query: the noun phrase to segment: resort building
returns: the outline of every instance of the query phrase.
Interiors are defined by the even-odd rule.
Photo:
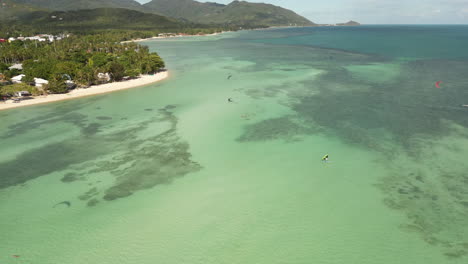
[[[99,83],[100,82],[109,82],[111,79],[111,77],[109,73],[98,73],[97,75]]]
[[[15,92],[14,96],[19,97],[29,97],[33,95],[29,92],[27,91],[17,91],[19,92]]]
[[[18,38],[10,37],[7,42],[11,42],[16,40],[23,41],[29,40],[33,41],[46,42],[44,41],[52,42],[55,40],[60,40],[62,39],[71,36],[68,34],[64,34],[53,36],[55,35],[43,34],[39,34],[39,35],[27,37],[16,37]]]
[[[25,74],[22,74],[15,76],[11,78],[11,81],[14,83],[20,83],[22,82],[22,78],[25,77]]]
[[[17,69],[15,70],[23,70],[22,64],[15,64],[11,66],[10,65],[9,70]]]
[[[39,78],[34,78],[35,86],[39,88],[41,88],[49,83],[47,80]]]

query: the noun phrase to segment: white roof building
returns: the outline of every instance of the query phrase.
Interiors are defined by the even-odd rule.
[[[27,91],[17,91],[19,92],[15,92],[15,96],[20,97],[25,97],[32,96],[30,95],[32,94]]]
[[[34,78],[35,86],[38,87],[43,87],[43,86],[48,84],[49,82],[47,80],[39,78]]]
[[[97,76],[100,81],[104,81],[108,82],[112,79],[111,78],[109,73],[98,73],[98,75]]]
[[[11,78],[11,81],[14,83],[21,83],[22,78],[26,75],[22,74],[21,74],[16,76],[15,76]]]
[[[20,70],[22,70],[23,69],[22,64],[15,64],[11,66],[10,65],[9,70],[15,69]]]

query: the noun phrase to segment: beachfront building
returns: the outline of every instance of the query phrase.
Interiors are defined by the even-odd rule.
[[[49,82],[47,80],[39,78],[34,78],[34,82],[36,87],[41,88],[48,84]]]
[[[33,95],[30,92],[26,91],[17,91],[19,92],[15,92],[14,95],[14,96],[19,97],[29,97]]]
[[[111,77],[109,73],[98,73],[97,76],[99,82],[104,83],[109,82],[111,79]]]
[[[38,35],[30,37],[25,37],[22,39],[21,39],[22,41],[29,40],[43,42],[47,41],[52,42],[54,41],[54,36],[50,35],[43,34],[39,35]],[[18,40],[20,40],[19,37]]]
[[[53,36],[55,35],[43,34],[39,34],[35,36],[25,37],[16,37],[18,38],[10,37],[7,42],[11,42],[16,40],[23,41],[29,40],[33,41],[46,42],[44,41],[52,42],[55,40],[60,40],[62,39],[71,36],[68,34],[64,34]]]
[[[11,70],[15,70],[13,69],[19,70],[23,70],[22,64],[15,64],[11,66],[7,69]]]
[[[15,76],[11,78],[11,81],[14,83],[21,83],[23,78],[24,76],[25,78],[25,74],[22,74]]]

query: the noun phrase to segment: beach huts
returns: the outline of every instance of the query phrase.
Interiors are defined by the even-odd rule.
[[[40,78],[34,78],[34,86],[40,88],[48,84],[49,82],[47,80]],[[11,81],[14,83],[22,83],[22,79],[26,76],[24,74],[20,74],[20,75],[15,76],[11,78]]]
[[[60,40],[62,39],[71,36],[68,34],[64,34],[53,36],[55,35],[45,34],[38,34],[38,35],[27,37],[16,37],[18,38],[10,37],[8,40],[8,42],[16,41],[16,40],[20,41],[24,41],[29,40],[33,41],[46,42],[44,41],[52,42],[55,40]]]
[[[111,77],[109,73],[98,73],[97,75],[98,81],[102,83],[106,83],[110,81],[111,79]]]
[[[19,92],[15,92],[14,95],[16,97],[29,97],[33,95],[30,92],[26,91],[17,91]]]
[[[11,66],[7,69],[11,70],[15,70],[13,69],[19,70],[23,70],[22,64],[15,64]]]
[[[34,83],[36,87],[41,88],[49,83],[47,80],[39,78],[34,78]]]
[[[45,87],[49,84],[49,81],[41,78],[33,78],[34,82],[29,84],[33,85],[38,88],[41,89]],[[15,84],[22,83],[22,79],[26,76],[24,74],[20,74],[11,78],[11,82]],[[65,83],[68,90],[74,89],[77,85],[71,80],[66,80]],[[110,81],[110,75],[107,73],[102,75],[102,82],[106,82]],[[0,81],[2,80],[0,77]]]
[[[25,78],[25,74],[22,74],[15,76],[11,78],[11,81],[14,83],[21,83],[23,78],[24,76]]]

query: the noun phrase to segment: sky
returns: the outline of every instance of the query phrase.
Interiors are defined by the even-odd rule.
[[[314,22],[319,24],[344,22],[352,20],[365,24],[468,24],[468,0],[249,0],[249,2],[262,2],[276,5],[290,9]],[[209,2],[215,2],[227,4],[233,0],[212,0]],[[148,2],[148,0],[136,0],[140,2]],[[202,3],[207,1],[198,0]]]

